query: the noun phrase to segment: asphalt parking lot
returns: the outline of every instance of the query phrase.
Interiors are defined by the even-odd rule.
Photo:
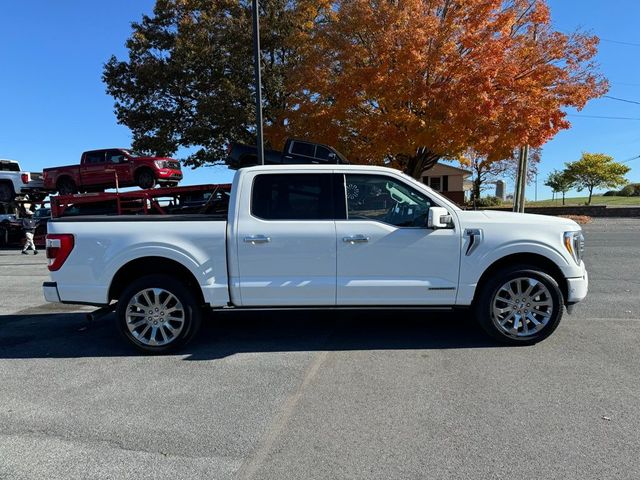
[[[0,479],[167,479],[196,478],[219,479],[445,479],[639,479],[640,470],[640,219],[607,219],[586,226],[590,295],[548,340],[531,347],[501,347],[488,340],[464,314],[426,314],[418,312],[299,312],[220,315],[180,356],[139,357],[117,336],[110,317],[88,324],[83,313],[90,309],[45,304],[39,285],[47,278],[44,255],[24,257],[16,251],[0,250]]]

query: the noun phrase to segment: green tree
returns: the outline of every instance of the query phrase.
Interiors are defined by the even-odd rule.
[[[179,147],[196,148],[183,162],[194,167],[223,160],[229,140],[255,143],[255,99],[252,45],[251,0],[157,0],[152,16],[144,15],[141,21],[132,24],[133,31],[126,43],[129,55],[127,60],[119,60],[113,55],[104,66],[103,78],[107,91],[115,100],[115,111],[118,121],[132,129],[134,149],[165,155],[174,154]],[[313,0],[261,0],[261,45],[263,76],[264,119],[267,126],[274,121],[275,113],[289,108],[287,93],[284,89],[284,77],[297,60],[296,50],[299,46],[295,41],[296,25],[303,24],[307,15],[315,16]]]
[[[601,153],[583,153],[581,159],[575,162],[567,163],[565,173],[568,178],[574,183],[579,192],[586,188],[589,193],[587,204],[591,204],[593,190],[597,188],[614,188],[625,184],[628,181],[623,177],[631,169],[623,164],[615,162],[612,157]]]
[[[557,193],[562,193],[562,205],[565,205],[565,195],[567,191],[574,187],[574,183],[573,179],[568,176],[566,171],[561,171],[555,170],[550,173],[545,182],[545,185],[551,188],[554,194]]]
[[[516,177],[518,165],[517,151],[514,151],[512,155],[508,158],[500,160],[492,160],[472,150],[470,150],[458,159],[462,167],[470,169],[473,174],[473,188],[471,193],[471,197],[474,202],[481,197],[481,192],[489,188],[486,183],[495,183],[495,180],[505,177]],[[535,178],[541,158],[541,148],[532,148],[529,158],[527,176],[527,185]]]

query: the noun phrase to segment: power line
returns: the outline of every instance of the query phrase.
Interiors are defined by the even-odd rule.
[[[640,47],[640,44],[638,43],[627,42],[621,41],[613,40],[602,38],[599,39],[604,42],[616,44],[623,45],[627,46]]]
[[[640,83],[629,83],[623,82],[611,81],[609,82],[615,85],[640,87]]]
[[[639,159],[640,159],[640,155],[633,157],[629,159],[625,160],[619,163],[627,163],[634,160]]]
[[[615,120],[639,121],[640,121],[640,118],[632,117],[627,117],[605,116],[589,115],[573,114],[567,114],[568,116],[584,118],[602,119]]]
[[[632,100],[625,99],[611,96],[609,95],[605,95],[602,97],[618,101],[629,103],[636,104],[640,105],[640,102]]]

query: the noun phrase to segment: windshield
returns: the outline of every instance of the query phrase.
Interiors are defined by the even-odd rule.
[[[146,154],[135,150],[125,149],[120,149],[129,156],[132,157],[143,157],[148,155]]]

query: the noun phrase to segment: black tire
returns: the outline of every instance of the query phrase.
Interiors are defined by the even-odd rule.
[[[70,178],[64,177],[57,182],[57,190],[60,195],[71,195],[77,193],[78,191],[77,187],[74,181]]]
[[[0,202],[8,203],[13,201],[15,197],[15,192],[13,186],[10,182],[0,182]]]
[[[553,333],[561,321],[564,310],[564,300],[562,292],[554,278],[537,267],[526,265],[519,265],[503,269],[495,273],[480,287],[480,291],[474,304],[474,311],[476,319],[485,332],[493,338],[503,343],[514,345],[529,345],[537,343],[543,340]],[[503,288],[507,286],[517,295],[515,299],[506,297]],[[500,307],[506,312],[496,315],[494,311],[494,299],[497,299],[496,308]],[[551,307],[533,305],[525,300],[531,297],[531,302],[540,303],[548,303]],[[528,295],[524,292],[530,285],[532,294]],[[538,281],[542,286],[536,287]],[[522,320],[524,311],[524,323]],[[541,293],[536,297],[537,292]]]
[[[139,171],[136,175],[136,182],[139,187],[143,189],[149,189],[155,187],[157,182],[156,178],[154,174],[151,170],[145,168]]]
[[[186,345],[197,333],[200,327],[202,319],[202,309],[194,294],[181,282],[170,276],[161,274],[155,274],[142,277],[136,280],[127,287],[119,297],[116,310],[116,321],[119,332],[140,351],[153,354],[161,354],[170,352]],[[167,311],[172,307],[181,306],[183,312],[181,316],[172,318],[163,312],[153,311],[149,317],[143,318],[150,312],[129,304],[132,300],[144,308],[145,301],[143,292],[150,289],[159,289],[175,297],[179,304],[168,301],[167,306]],[[152,334],[162,343],[165,335],[170,332],[165,326],[173,328],[177,330],[179,325],[181,329],[169,343],[152,345],[151,339]],[[160,303],[168,297],[160,293],[156,303]],[[137,329],[132,326],[141,320],[143,322]],[[178,320],[184,321],[181,325]],[[129,327],[133,327],[133,333]]]

